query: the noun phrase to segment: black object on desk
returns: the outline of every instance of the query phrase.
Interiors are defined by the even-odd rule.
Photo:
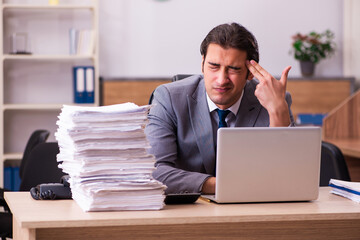
[[[200,197],[200,193],[180,193],[178,194],[167,194],[164,201],[166,205],[167,204],[189,204],[193,203]]]
[[[69,182],[69,175],[64,175],[61,179],[60,183],[52,183],[40,184],[35,187],[31,188],[30,191],[31,196],[36,200],[45,200],[66,199],[72,199],[72,195]]]

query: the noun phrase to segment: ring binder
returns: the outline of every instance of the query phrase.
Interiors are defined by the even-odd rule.
[[[74,102],[77,103],[94,103],[94,87],[95,82],[94,75],[94,67],[92,66],[77,66],[73,68],[74,86]]]

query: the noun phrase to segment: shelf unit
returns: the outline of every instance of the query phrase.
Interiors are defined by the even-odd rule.
[[[1,124],[0,131],[0,187],[3,187],[4,161],[20,160],[27,141],[33,131],[37,129],[48,129],[51,133],[48,141],[55,141],[54,133],[57,128],[56,123],[57,117],[63,104],[74,105],[72,67],[77,66],[94,66],[95,83],[94,96],[94,104],[80,104],[88,106],[99,106],[99,98],[98,35],[98,0],[61,0],[58,5],[49,5],[47,0],[0,0],[1,4],[0,30],[0,67],[3,71],[0,75],[0,120]],[[93,37],[94,49],[91,55],[70,55],[70,41],[69,32],[71,28],[82,30],[92,29],[94,33]],[[11,54],[11,34],[26,32],[30,43],[30,54]]]

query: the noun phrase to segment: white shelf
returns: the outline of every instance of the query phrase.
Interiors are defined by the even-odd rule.
[[[67,103],[63,104],[4,104],[3,106],[3,110],[59,110],[61,109],[63,105],[67,105],[86,106],[97,106],[94,104],[78,104],[70,103],[66,104]]]
[[[3,155],[3,161],[8,160],[17,160],[22,159],[23,153],[7,153]]]
[[[40,5],[20,4],[4,4],[2,7],[3,10],[12,9],[31,10],[66,10],[81,9],[85,9],[94,10],[94,6],[90,5],[60,5],[62,4],[56,5]]]
[[[95,56],[77,55],[48,55],[28,54],[30,55],[24,54],[4,54],[2,58],[4,60],[45,60],[56,61],[83,60],[94,60],[95,58]]]

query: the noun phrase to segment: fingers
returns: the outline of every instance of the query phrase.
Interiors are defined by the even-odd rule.
[[[270,74],[255,61],[253,60],[249,61],[246,61],[246,64],[249,70],[260,82],[260,83],[266,80],[267,79],[271,79],[273,78],[271,74]],[[283,71],[281,77],[279,81],[280,83],[281,81],[282,85],[286,86],[287,82],[288,74],[291,68],[291,66],[287,66]]]
[[[246,64],[250,72],[261,82],[266,79],[263,78],[271,78],[272,76],[263,68],[255,61],[253,60],[249,61],[246,61]]]
[[[260,74],[264,76],[265,77],[270,75],[265,69],[260,66],[261,65],[256,62],[257,61],[252,60],[251,59],[250,64],[254,66],[257,71],[261,73]]]
[[[291,66],[289,66],[285,68],[282,73],[280,80],[280,81],[285,87],[287,84],[287,82],[288,74],[291,68]]]
[[[246,63],[246,65],[249,70],[254,76],[255,77],[258,79],[262,78],[262,76],[258,70],[250,63],[251,62],[247,60]]]

